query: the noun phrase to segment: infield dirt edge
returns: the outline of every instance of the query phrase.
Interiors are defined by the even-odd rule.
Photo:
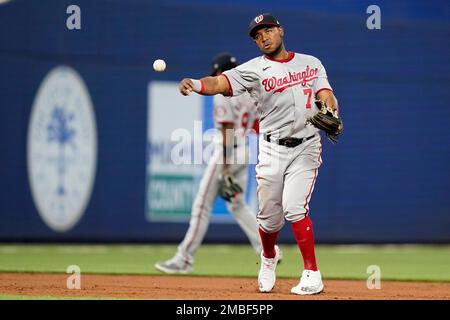
[[[450,283],[398,281],[381,281],[381,289],[367,289],[366,280],[338,280],[324,279],[325,289],[322,294],[311,296],[299,296],[290,293],[291,287],[297,284],[298,279],[286,278],[278,279],[274,290],[270,293],[260,293],[257,288],[256,278],[242,277],[169,276],[165,275],[126,275],[82,274],[80,280],[81,289],[67,289],[68,274],[2,272],[0,276],[0,294],[22,296],[66,298],[85,298],[89,299],[102,298],[117,299],[212,300],[332,300],[338,299],[351,300],[379,300],[450,299]]]

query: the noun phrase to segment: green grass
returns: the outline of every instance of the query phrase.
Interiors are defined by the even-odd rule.
[[[172,257],[176,250],[175,245],[20,245],[0,244],[0,272],[36,272],[65,273],[69,265],[78,265],[83,273],[108,274],[161,274],[153,268],[154,263]],[[367,269],[368,265],[379,265],[383,280],[445,281],[450,281],[450,246],[361,246],[317,246],[316,250],[319,266],[325,279],[368,279]],[[196,256],[194,275],[256,277],[259,267],[259,259],[248,245],[229,246],[225,245],[204,245],[199,250]],[[295,245],[281,245],[284,255],[283,261],[277,269],[277,277],[299,277],[302,267],[299,251]]]

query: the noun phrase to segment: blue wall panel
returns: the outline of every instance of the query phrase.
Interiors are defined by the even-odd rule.
[[[200,77],[208,73],[212,56],[221,51],[232,51],[241,62],[256,56],[259,52],[246,33],[249,20],[261,11],[272,11],[286,28],[285,42],[289,50],[315,55],[322,60],[340,103],[346,131],[336,147],[324,140],[323,164],[310,205],[318,242],[450,242],[450,134],[448,102],[450,98],[450,14],[447,2],[397,1],[378,1],[382,14],[382,30],[369,31],[365,25],[367,15],[364,10],[372,3],[363,1],[285,2],[283,6],[271,2],[251,1],[244,4],[233,2],[192,1],[188,4],[175,1],[78,1],[82,14],[82,29],[74,32],[66,29],[66,9],[71,1],[10,1],[0,7],[0,241],[36,240],[45,241],[180,241],[187,227],[187,223],[151,223],[145,219],[147,120],[147,85],[152,80],[178,81],[185,77]],[[82,219],[73,229],[64,233],[53,232],[39,217],[32,199],[27,173],[26,150],[27,132],[32,104],[41,81],[50,69],[61,64],[72,66],[81,75],[89,89],[97,118],[98,146],[97,173],[91,200]],[[236,225],[212,224],[206,241],[245,242],[244,235]],[[150,68],[155,58],[164,58],[168,65],[167,72],[156,74]],[[289,228],[284,228],[280,238],[285,241],[294,241]]]

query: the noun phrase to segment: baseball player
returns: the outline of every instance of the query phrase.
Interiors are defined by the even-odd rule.
[[[263,54],[216,77],[206,77],[199,80],[193,79],[183,79],[179,87],[181,94],[188,95],[193,91],[205,95],[212,95],[220,93],[226,96],[238,96],[247,91],[258,103],[257,107],[260,120],[260,131],[258,163],[256,169],[258,186],[259,208],[257,218],[263,249],[258,280],[260,292],[269,292],[274,288],[276,277],[275,271],[279,257],[279,253],[275,245],[278,233],[283,226],[285,219],[291,224],[292,230],[303,258],[304,269],[298,284],[291,289],[291,293],[303,295],[320,293],[324,286],[316,262],[314,247],[313,225],[309,216],[309,204],[320,165],[322,148],[319,130],[306,120],[318,112],[315,103],[316,99],[324,101],[334,112],[338,113],[338,104],[327,78],[326,71],[320,60],[312,56],[287,51],[283,43],[284,29],[273,15],[267,13],[256,16],[250,23],[248,33]]]
[[[258,256],[262,250],[256,218],[256,214],[252,213],[246,204],[244,199],[247,182],[247,171],[245,134],[255,123],[256,107],[255,102],[247,93],[237,97],[228,98],[221,95],[214,96],[214,126],[223,133],[217,141],[212,157],[201,180],[199,191],[193,205],[189,228],[174,257],[168,261],[155,263],[155,268],[166,273],[189,273],[193,271],[194,255],[202,242],[207,231],[211,215],[211,209],[219,193],[227,200],[227,207],[249,239]],[[223,53],[216,56],[213,60],[213,77],[219,75],[224,71],[228,70],[237,66],[235,57],[227,53]]]

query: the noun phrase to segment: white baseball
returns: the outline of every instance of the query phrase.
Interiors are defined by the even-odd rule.
[[[161,59],[158,59],[154,61],[153,65],[153,69],[158,72],[162,72],[166,69],[166,65],[165,61]]]

